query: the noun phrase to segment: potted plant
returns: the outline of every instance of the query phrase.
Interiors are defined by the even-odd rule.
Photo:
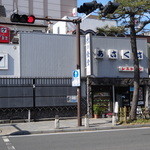
[[[93,107],[94,114],[94,118],[99,118],[100,113],[101,111],[100,112],[100,108],[99,104],[94,104]]]
[[[102,107],[98,104],[94,104],[93,107],[94,114],[94,118],[98,118],[105,112],[106,108]]]

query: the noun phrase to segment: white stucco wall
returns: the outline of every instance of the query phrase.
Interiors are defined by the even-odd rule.
[[[0,54],[7,54],[8,56],[8,69],[4,69],[0,68],[0,76],[1,78],[6,77],[4,78],[9,77],[7,78],[11,77],[9,78],[14,77],[12,78],[16,77],[16,78],[20,77],[20,47],[18,45],[6,44],[0,44]],[[6,63],[5,61],[4,64]]]

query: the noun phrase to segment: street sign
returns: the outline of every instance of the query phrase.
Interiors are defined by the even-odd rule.
[[[0,26],[0,43],[9,43],[10,41],[10,29],[4,26]]]
[[[89,32],[88,35],[87,33],[85,37],[86,41],[86,75],[88,76],[92,74],[91,67],[91,36]]]
[[[137,51],[138,59],[141,60],[143,59],[143,51],[139,50]]]
[[[118,51],[114,49],[109,49],[108,52],[109,59],[118,59]]]
[[[95,58],[98,59],[103,59],[104,57],[104,49],[96,48],[95,51]]]
[[[6,54],[0,53],[0,70],[7,69],[8,69],[8,54]]]
[[[126,66],[120,66],[118,67],[119,71],[129,72],[133,72],[134,71],[134,67]],[[144,71],[144,68],[143,67],[139,67],[139,71],[142,72]]]
[[[77,103],[77,96],[75,95],[70,95],[72,96],[67,96],[67,102],[70,103]]]
[[[80,70],[78,68],[76,71],[75,69],[72,73],[72,86],[78,87],[79,85],[80,87]]]
[[[121,50],[121,53],[122,59],[131,59],[131,51],[129,50]]]

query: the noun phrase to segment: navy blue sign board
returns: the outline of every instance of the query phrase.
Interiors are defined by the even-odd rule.
[[[72,86],[78,87],[79,85],[80,87],[80,70],[78,68],[76,71],[75,69],[72,73]]]

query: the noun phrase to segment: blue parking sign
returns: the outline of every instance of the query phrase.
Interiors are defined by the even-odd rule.
[[[76,71],[75,69],[72,73],[72,86],[78,86],[76,87],[80,86],[80,70],[78,68]]]
[[[73,73],[73,77],[75,77],[75,78],[79,76],[79,74],[78,70],[74,70]]]

